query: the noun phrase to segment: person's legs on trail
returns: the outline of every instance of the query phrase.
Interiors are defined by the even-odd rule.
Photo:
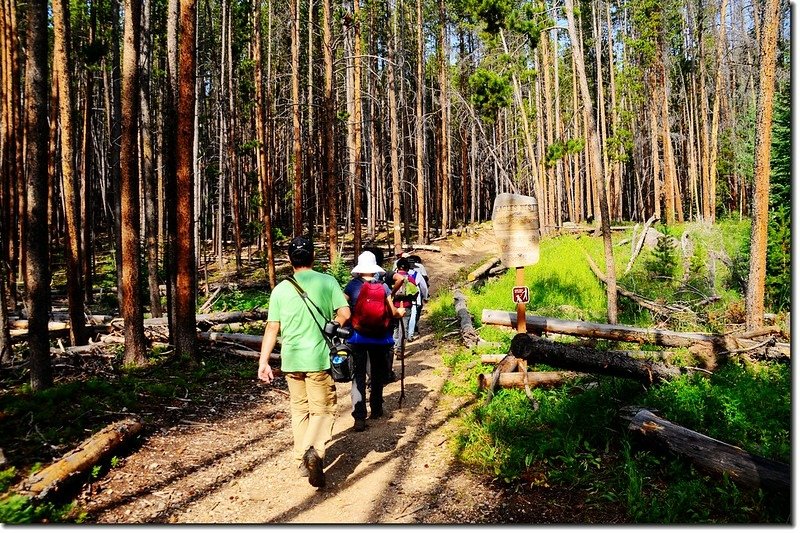
[[[367,411],[365,398],[366,393],[367,366],[369,355],[368,345],[358,344],[351,345],[353,350],[354,376],[351,386],[351,399],[353,408],[352,413],[353,418],[357,420],[364,420],[367,416]],[[371,385],[373,391],[375,384],[374,377],[370,377]]]
[[[331,376],[326,370],[318,372],[294,372],[285,374],[290,394],[291,414],[294,442],[293,453],[294,457],[298,462],[302,462],[304,454],[308,448],[313,446],[321,458],[324,458],[326,444],[331,438],[336,408],[335,385]]]
[[[370,418],[380,418],[383,414],[383,392],[384,384],[387,383],[387,367],[386,369],[387,354],[391,355],[391,347],[388,345],[372,345],[369,350],[369,357],[371,373],[370,379],[372,384],[370,392]]]
[[[401,349],[401,345],[403,341],[403,332],[409,332],[410,309],[406,309],[406,312],[397,322],[393,337],[394,339],[394,351],[396,358],[399,356]],[[402,326],[400,322],[400,321],[402,321]]]

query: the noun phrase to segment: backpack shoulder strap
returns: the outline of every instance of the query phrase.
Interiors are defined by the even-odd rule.
[[[332,343],[325,334],[324,330],[317,320],[313,312],[309,306],[309,302],[312,304],[324,321],[324,314],[308,296],[304,289],[302,288],[293,276],[290,276],[285,279],[293,286],[300,296],[309,312],[314,322],[317,326],[323,338],[328,345],[332,347]]]

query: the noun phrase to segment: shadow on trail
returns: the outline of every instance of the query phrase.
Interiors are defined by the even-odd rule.
[[[215,481],[185,497],[174,500],[170,499],[166,507],[146,522],[161,523],[160,519],[169,516],[172,512],[184,509],[191,503],[207,496],[211,492],[227,483],[232,479],[255,470],[259,465],[272,459],[275,453],[274,446],[266,447],[262,446],[264,442],[269,442],[269,437],[289,424],[289,418],[271,419],[267,429],[255,436],[230,448],[219,450],[214,454],[190,465],[179,469],[170,476],[164,477],[131,493],[122,494],[106,503],[92,507],[91,513],[96,516],[108,510],[125,505],[165,488],[209,467],[216,465],[227,457],[239,452],[257,447],[262,448],[263,452],[245,465],[238,467],[227,475],[217,477]],[[283,412],[283,408],[276,408],[267,414],[272,415]]]
[[[270,523],[287,523],[298,517],[310,507],[338,495],[384,466],[389,461],[406,453],[414,453],[418,448],[420,439],[428,433],[441,427],[460,413],[461,409],[474,403],[477,399],[472,399],[452,411],[440,421],[432,425],[420,424],[406,444],[398,445],[399,440],[405,436],[402,423],[381,420],[377,423],[397,424],[397,430],[392,432],[392,445],[389,450],[366,447],[363,456],[346,455],[353,449],[346,444],[353,435],[349,429],[337,434],[337,438],[325,454],[330,458],[347,456],[347,463],[334,465],[326,474],[328,479],[335,482],[335,486],[320,490],[305,501],[271,519]],[[391,486],[386,486],[381,494],[369,495],[364,496],[378,496],[377,500],[367,522],[371,523],[392,521],[382,511],[395,495]],[[421,400],[429,396],[424,387],[412,384],[406,398],[407,406],[417,406],[414,410],[405,416],[425,416],[425,407]],[[356,476],[352,473],[371,450],[384,452],[392,450],[390,455],[380,462],[366,468]],[[408,463],[401,461],[393,475],[394,479],[400,480],[408,475]],[[442,391],[433,391],[431,407],[435,408]],[[384,399],[388,402],[397,400],[398,391]],[[369,438],[369,430],[362,434],[364,438]]]

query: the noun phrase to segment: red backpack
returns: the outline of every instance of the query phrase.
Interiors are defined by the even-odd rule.
[[[372,337],[381,337],[387,333],[391,323],[392,313],[387,300],[383,283],[365,281],[362,285],[353,310],[351,321],[353,328],[361,334]]]

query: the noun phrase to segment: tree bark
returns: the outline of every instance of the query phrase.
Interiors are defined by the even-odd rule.
[[[527,372],[528,387],[545,388],[552,388],[563,384],[568,381],[578,378],[581,374],[574,372]],[[510,388],[521,389],[525,387],[525,384],[522,372],[503,372],[499,374],[496,386],[500,388]],[[492,374],[478,374],[478,387],[480,391],[490,387],[492,380]]]
[[[739,448],[678,425],[657,416],[645,408],[625,408],[620,416],[628,423],[627,428],[647,442],[680,456],[684,457],[703,470],[718,476],[726,474],[736,483],[747,487],[768,489],[788,493],[791,486],[791,473],[789,465],[751,454]]]
[[[141,85],[140,89],[141,107],[141,172],[144,194],[145,224],[144,222],[150,308],[151,316],[156,317],[162,316],[162,311],[160,297],[158,271],[158,223],[157,198],[158,194],[157,179],[153,158],[152,125],[152,118],[150,110],[151,89],[150,84],[150,74],[152,68],[150,22],[150,16],[151,4],[150,0],[143,0],[141,55]]]
[[[142,423],[138,419],[129,418],[124,420],[110,424],[92,436],[54,463],[28,477],[18,488],[21,493],[42,500],[51,496],[67,481],[72,477],[88,472],[90,468],[109,456],[111,452],[137,435],[142,429]]]
[[[299,0],[291,0],[291,7],[292,22],[291,29],[291,62],[292,66],[291,79],[292,119],[293,143],[293,156],[292,160],[293,176],[293,236],[301,236],[303,232],[302,178],[302,154],[301,131],[300,102],[300,60],[299,56],[300,42],[300,13]]]
[[[587,134],[592,153],[591,165],[597,186],[600,207],[601,229],[604,245],[606,264],[607,288],[607,311],[609,323],[613,324],[617,322],[617,302],[616,275],[610,226],[608,204],[606,196],[605,178],[602,173],[602,163],[600,159],[600,147],[597,135],[597,129],[594,119],[594,113],[590,98],[584,63],[583,51],[579,44],[576,34],[572,0],[566,0],[566,12],[573,56],[576,64],[582,97],[584,102],[584,116],[589,124]]]
[[[476,346],[479,340],[479,336],[472,323],[472,318],[466,306],[466,299],[464,295],[461,291],[457,290],[454,293],[454,306],[456,314],[459,320],[462,343],[468,348]]]
[[[761,30],[759,78],[760,82],[757,102],[754,183],[752,206],[752,222],[750,236],[750,263],[746,299],[746,321],[748,330],[760,328],[763,324],[765,289],[769,195],[770,171],[770,154],[772,134],[773,99],[775,84],[779,15],[779,0],[765,0],[764,26]]]
[[[333,91],[333,42],[331,26],[331,9],[330,0],[322,0],[323,57],[324,69],[324,84],[323,97],[324,115],[323,146],[325,183],[327,191],[327,212],[329,256],[332,263],[338,255],[338,227],[336,205],[336,193],[335,166],[336,156],[335,151],[334,132],[336,120]]]
[[[734,339],[728,336],[691,332],[678,332],[667,330],[638,328],[624,325],[613,325],[581,321],[572,321],[532,315],[526,315],[527,332],[536,333],[546,332],[606,339],[624,342],[646,343],[669,347],[687,347],[695,345],[710,345],[714,350],[725,351],[738,348]],[[482,314],[481,323],[499,325],[516,328],[516,312],[510,312],[484,309]]]
[[[354,235],[353,244],[355,258],[361,253],[362,229],[361,219],[362,215],[361,203],[362,199],[362,159],[361,155],[362,147],[362,100],[361,96],[362,58],[361,18],[359,0],[353,0],[354,35],[353,58],[353,120],[354,124],[353,141],[354,171],[353,175],[354,187],[353,211],[354,215]]]
[[[680,369],[659,362],[636,359],[617,354],[581,347],[562,344],[521,333],[512,338],[510,351],[512,355],[526,360],[530,363],[538,363],[550,366],[583,372],[602,374],[632,379],[646,385],[670,381],[681,375]]]
[[[416,80],[417,84],[415,112],[415,146],[417,197],[417,223],[418,229],[417,242],[421,244],[427,244],[426,219],[425,183],[424,160],[424,139],[425,135],[424,108],[425,91],[423,25],[422,0],[416,0]]]
[[[141,280],[139,264],[140,250],[140,223],[139,180],[137,148],[138,144],[139,91],[140,77],[138,65],[140,38],[141,3],[137,0],[125,0],[124,42],[121,87],[122,109],[122,142],[120,155],[121,175],[120,181],[122,242],[122,277],[120,285],[122,290],[121,313],[125,321],[125,345],[124,360],[126,364],[140,365],[146,361],[146,353],[140,292]]]
[[[61,153],[61,170],[66,228],[66,265],[68,297],[71,321],[74,325],[70,330],[70,340],[73,345],[84,345],[89,340],[84,325],[84,292],[82,282],[80,243],[81,232],[79,215],[78,180],[75,164],[75,130],[73,117],[74,99],[71,82],[72,76],[72,64],[70,55],[71,39],[68,2],[64,0],[54,0],[52,5],[54,32],[54,51],[53,66],[58,82]]]
[[[263,233],[267,257],[267,268],[270,287],[274,288],[276,284],[275,260],[273,246],[271,206],[273,197],[269,163],[267,157],[267,136],[266,132],[267,116],[267,111],[270,105],[268,97],[265,98],[263,83],[264,61],[262,51],[262,39],[261,35],[262,21],[262,9],[261,0],[253,0],[253,23],[254,27],[253,44],[254,77],[255,93],[255,115],[258,167],[262,192],[262,210]]]
[[[34,392],[49,388],[53,382],[47,328],[50,305],[50,270],[48,253],[49,233],[47,218],[48,179],[47,170],[48,119],[47,112],[47,26],[48,4],[47,0],[29,1],[27,8],[27,39],[25,67],[25,96],[26,175],[27,195],[24,240],[24,254],[25,260],[24,277],[29,317],[30,384]]]
[[[390,15],[391,19],[391,34],[388,39],[387,83],[389,114],[390,140],[390,159],[392,194],[392,213],[394,253],[399,256],[402,252],[401,221],[401,185],[399,171],[399,161],[398,152],[399,148],[398,121],[395,70],[395,49],[397,41],[397,6],[393,5]]]
[[[176,266],[175,325],[174,341],[176,354],[180,357],[192,360],[196,359],[195,348],[196,271],[194,233],[194,173],[192,148],[195,140],[194,122],[195,92],[196,0],[180,0],[180,32],[178,62],[177,147],[176,156],[176,188],[178,201],[176,207],[176,249],[175,254]]]

